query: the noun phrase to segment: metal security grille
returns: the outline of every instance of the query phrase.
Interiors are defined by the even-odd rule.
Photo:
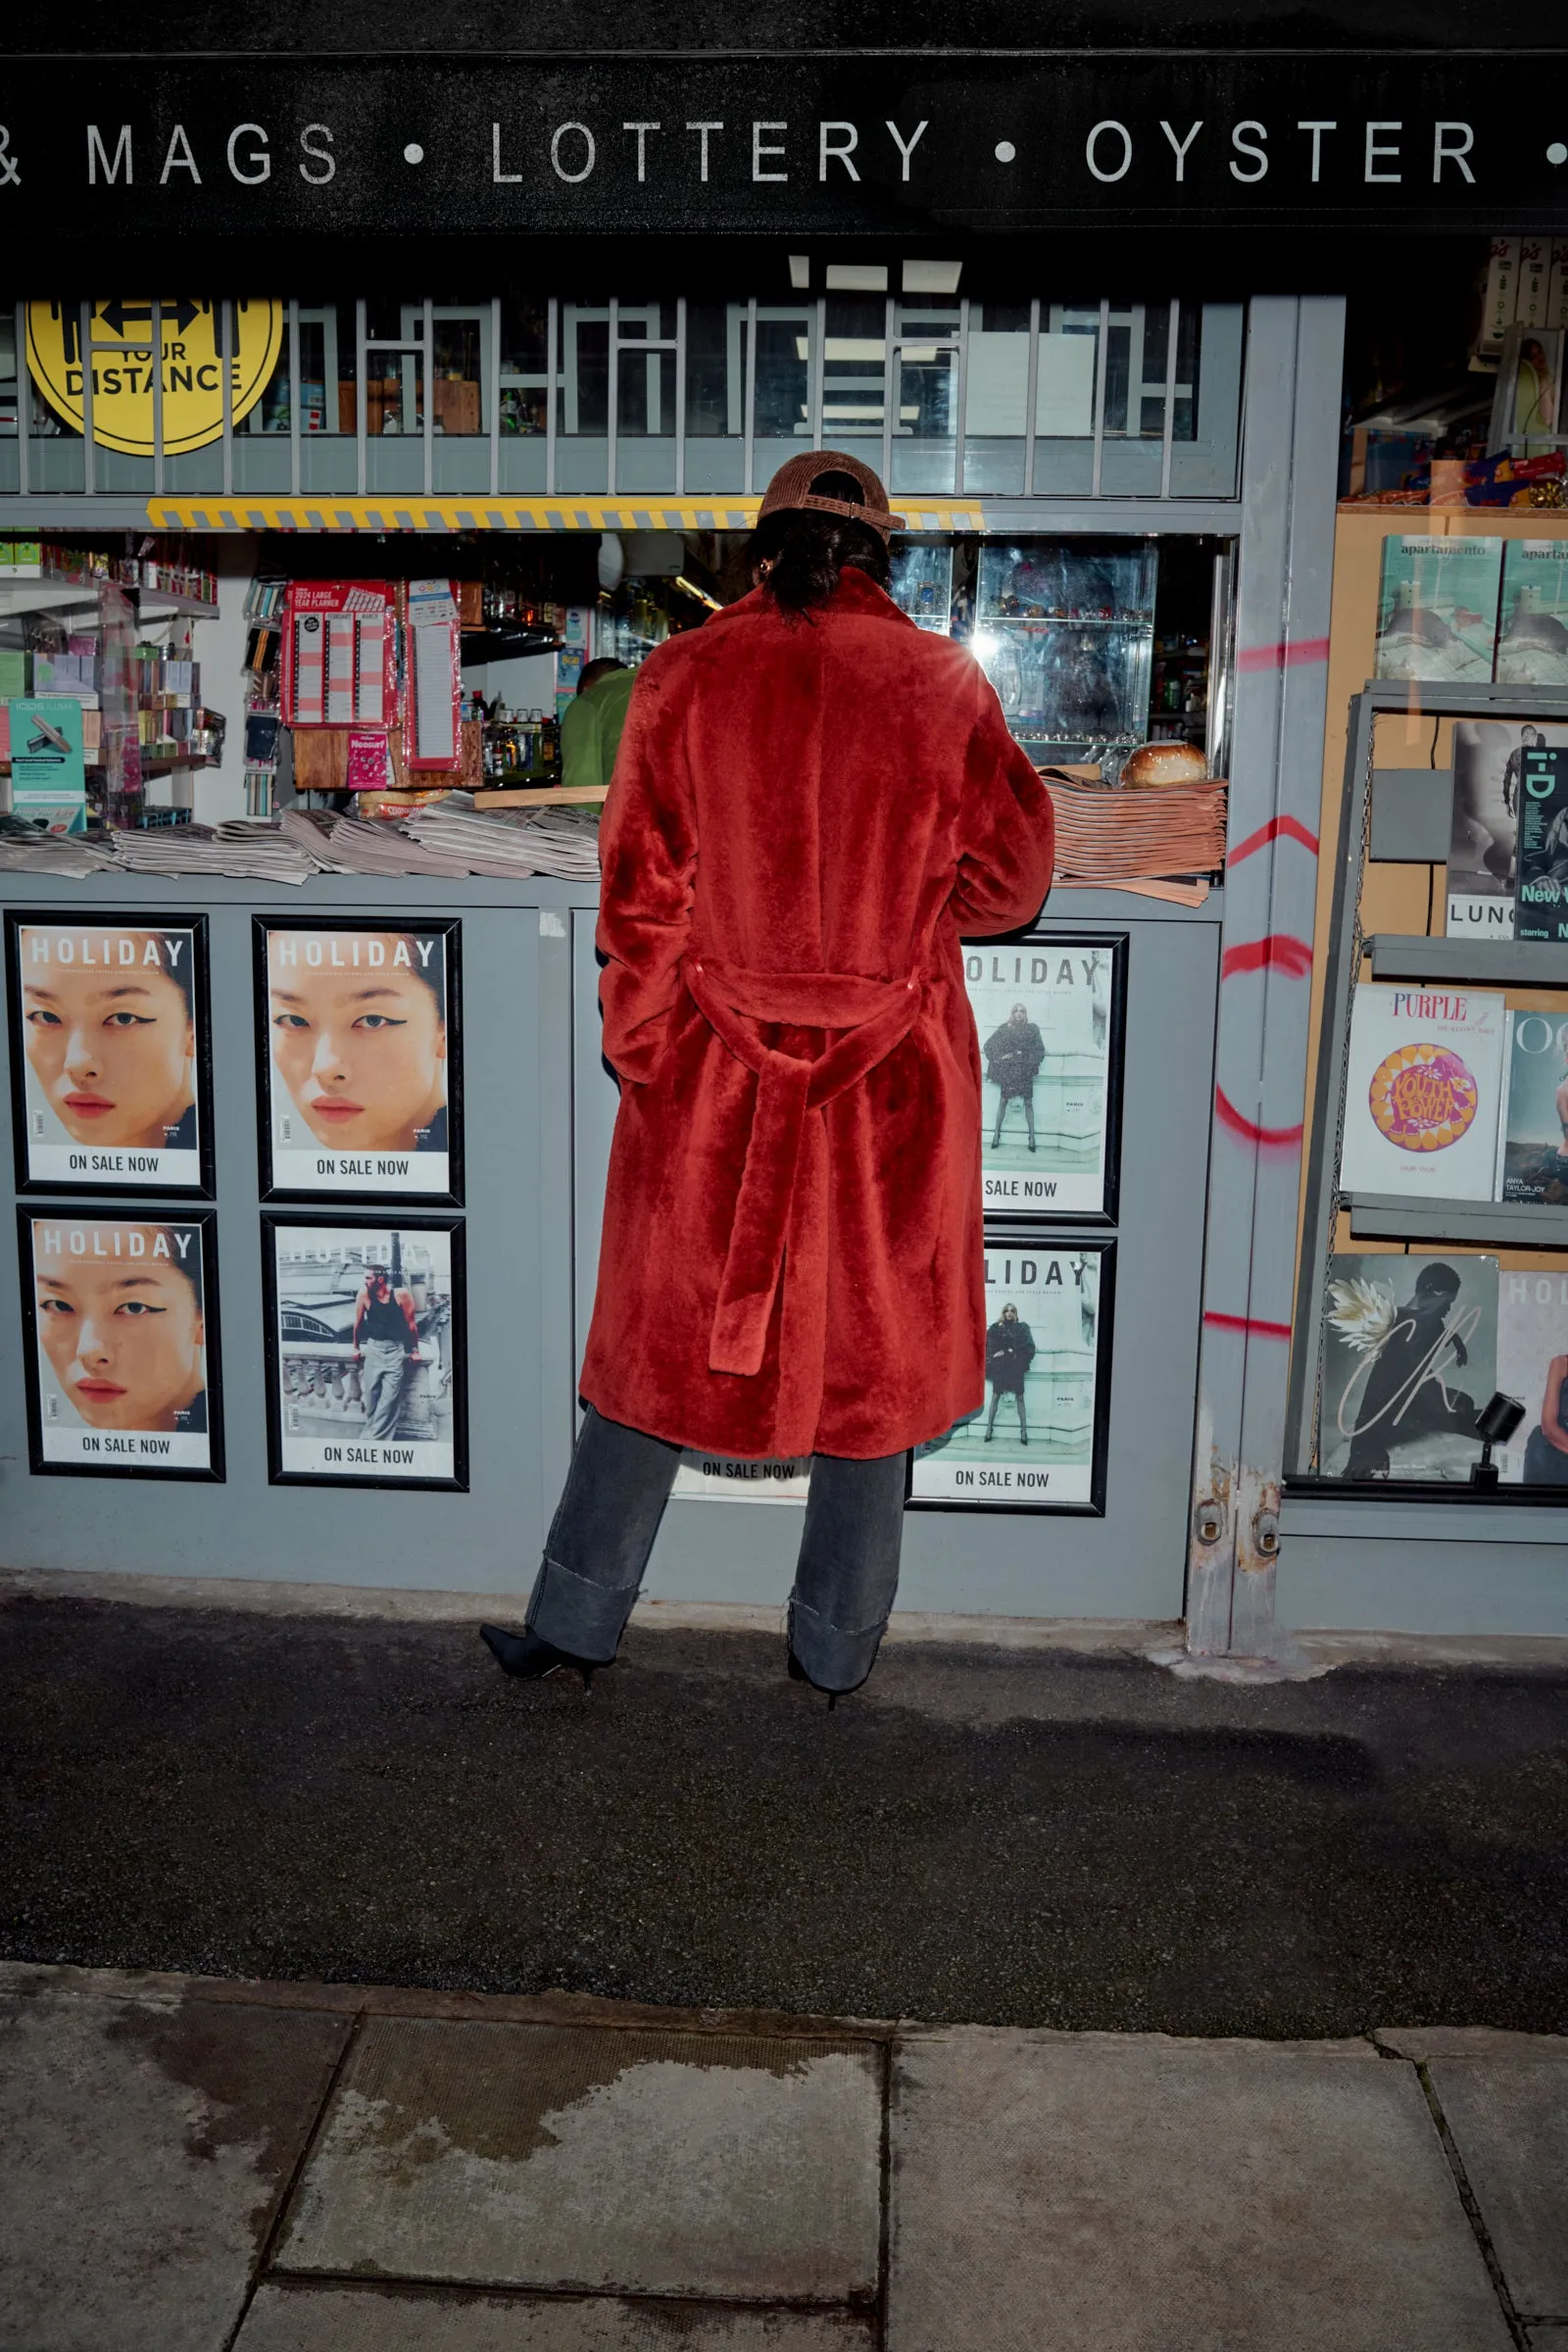
[[[751,498],[799,446],[843,446],[873,463],[897,498],[1175,502],[1236,497],[1243,343],[1242,307],[1175,301],[1078,304],[898,295],[850,289],[785,299],[531,299],[287,301],[272,372],[235,415],[234,387],[249,303],[42,304],[76,359],[80,388],[74,416],[35,379],[27,359],[27,303],[0,308],[0,499],[11,502],[205,496],[279,498]],[[198,447],[164,430],[171,337],[193,316],[219,357],[222,390]],[[115,445],[95,420],[108,367],[127,359],[125,317],[133,319],[152,392],[152,417],[135,446]]]

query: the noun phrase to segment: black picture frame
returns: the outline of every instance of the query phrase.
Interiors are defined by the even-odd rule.
[[[135,1479],[214,1484],[225,1483],[221,1340],[216,1206],[201,1204],[170,1211],[167,1200],[150,1203],[144,1215],[116,1200],[113,1214],[105,1215],[101,1198],[55,1203],[33,1199],[16,1204],[29,1471],[35,1476]],[[39,1332],[35,1291],[32,1226],[53,1217],[101,1224],[192,1226],[199,1230],[202,1282],[203,1344],[206,1379],[208,1463],[201,1466],[179,1466],[108,1459],[73,1462],[46,1459],[44,1449]]]
[[[985,1238],[988,1253],[997,1249],[1016,1255],[1032,1249],[1053,1254],[1093,1253],[1100,1265],[1095,1335],[1094,1412],[1088,1497],[1053,1498],[1048,1488],[1037,1495],[1021,1496],[1014,1491],[938,1495],[915,1493],[917,1449],[910,1453],[906,1495],[906,1509],[1103,1518],[1105,1509],[1110,1399],[1113,1363],[1117,1242],[1102,1231],[1077,1232],[1040,1220],[1030,1227],[1017,1223],[992,1224],[989,1220]]]
[[[382,1214],[347,1207],[339,1214],[323,1213],[322,1203],[311,1210],[262,1211],[264,1348],[267,1399],[269,1484],[275,1486],[308,1486],[349,1493],[368,1491],[465,1493],[469,1491],[466,1265],[466,1220],[460,1215],[405,1212],[394,1202]],[[354,1470],[307,1471],[285,1467],[282,1405],[282,1337],[277,1277],[277,1235],[287,1230],[367,1234],[439,1232],[450,1237],[453,1473],[450,1477],[394,1476]]]
[[[961,941],[965,985],[973,1010],[971,963],[977,958],[991,967],[1009,958],[1018,963],[1033,951],[1109,950],[1111,960],[1105,1086],[1104,1148],[1099,1205],[1066,1203],[1053,1207],[1037,1188],[1057,1178],[1019,1179],[1036,1183],[1036,1196],[1013,1202],[986,1197],[986,1136],[982,1127],[982,1212],[988,1224],[1000,1219],[1080,1226],[1113,1227],[1118,1221],[1126,1015],[1131,936],[1126,928],[1076,924],[1060,927],[1040,923],[1003,938]],[[987,970],[978,977],[981,986],[1028,987],[1020,972],[1011,978]]]
[[[187,909],[170,915],[146,909],[101,910],[84,903],[81,908],[5,908],[4,938],[10,1088],[17,1193],[30,1197],[69,1198],[89,1194],[106,1200],[165,1200],[196,1202],[215,1199],[213,1063],[208,915]],[[193,1186],[162,1182],[144,1173],[128,1171],[123,1181],[95,1182],[90,1171],[72,1171],[59,1178],[34,1176],[30,1170],[25,1043],[23,1034],[22,933],[28,928],[60,930],[188,932],[192,941],[192,1015],[195,1043],[198,1181]]]
[[[462,1207],[465,1194],[464,1122],[464,1064],[461,916],[411,914],[343,916],[260,913],[253,915],[253,991],[257,1062],[256,1083],[260,1198],[268,1202],[392,1204],[416,1200],[421,1208]],[[312,1187],[279,1181],[274,1165],[272,1138],[272,1054],[270,1016],[269,942],[274,935],[293,931],[319,935],[440,934],[444,942],[447,1104],[447,1184],[443,1190],[399,1191],[391,1177],[383,1190],[370,1183]]]

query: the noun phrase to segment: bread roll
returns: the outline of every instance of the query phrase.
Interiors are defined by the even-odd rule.
[[[1120,781],[1123,788],[1134,790],[1154,790],[1197,783],[1207,779],[1207,763],[1203,754],[1198,747],[1182,741],[1169,740],[1144,743],[1131,753],[1122,768]]]

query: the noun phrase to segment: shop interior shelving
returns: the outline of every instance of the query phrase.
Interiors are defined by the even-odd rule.
[[[1546,1204],[1369,1195],[1341,1190],[1339,1166],[1354,992],[1366,960],[1374,979],[1406,979],[1518,989],[1568,989],[1568,945],[1361,932],[1361,901],[1369,851],[1375,729],[1379,714],[1419,712],[1434,719],[1568,720],[1568,698],[1551,689],[1410,683],[1377,680],[1352,697],[1322,1004],[1318,1023],[1316,1076],[1304,1195],[1286,1439],[1286,1474],[1292,1491],[1409,1499],[1416,1493],[1438,1502],[1523,1502],[1563,1509],[1564,1489],[1507,1487],[1484,1492],[1456,1482],[1357,1484],[1318,1477],[1315,1466],[1324,1305],[1340,1217],[1346,1211],[1353,1238],[1524,1250],[1568,1250],[1568,1210]]]
[[[18,618],[30,613],[49,613],[63,619],[72,613],[97,624],[101,580],[95,576],[74,581],[45,573],[0,578],[0,620]],[[174,618],[220,618],[218,602],[137,584],[120,583],[130,602],[138,623]],[[156,754],[144,748],[139,770],[144,780],[210,768],[214,760],[204,754]],[[85,763],[90,772],[102,773],[102,761],[90,757]],[[8,764],[0,774],[9,774]]]

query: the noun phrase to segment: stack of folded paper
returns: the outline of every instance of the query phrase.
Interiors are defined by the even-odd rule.
[[[1065,883],[1114,884],[1140,878],[1201,876],[1222,868],[1225,855],[1226,786],[1220,781],[1144,791],[1118,791],[1086,784],[1050,768],[1042,773],[1052,798],[1055,821],[1054,872]]]

